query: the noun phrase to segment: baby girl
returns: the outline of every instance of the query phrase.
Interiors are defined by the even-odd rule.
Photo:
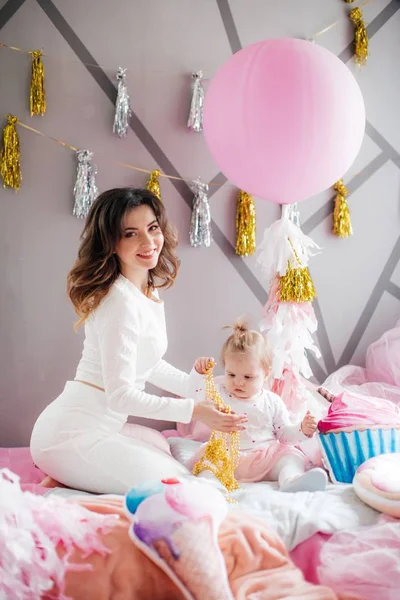
[[[278,481],[280,490],[286,492],[325,490],[328,475],[318,467],[305,472],[305,456],[294,446],[313,436],[317,428],[315,419],[308,411],[300,423],[292,424],[287,410],[281,398],[263,387],[271,369],[271,359],[265,337],[257,331],[248,329],[244,323],[238,321],[233,327],[233,332],[224,343],[221,354],[224,376],[222,383],[216,382],[216,386],[224,401],[235,413],[247,415],[247,422],[240,433],[240,460],[234,476],[240,482]],[[204,376],[213,358],[198,358],[191,375],[193,389],[190,395],[200,402],[205,400],[205,381]],[[191,427],[190,439],[207,443],[211,432],[198,422],[192,422]],[[195,457],[194,462],[200,457],[204,449],[203,446]]]

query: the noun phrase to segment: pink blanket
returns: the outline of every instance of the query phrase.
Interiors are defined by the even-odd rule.
[[[84,572],[72,570],[67,574],[65,593],[73,599],[97,600],[117,598],[172,600],[212,600],[339,600],[359,600],[358,596],[337,594],[328,588],[308,583],[290,559],[284,545],[276,534],[271,532],[266,525],[257,519],[238,511],[230,512],[221,525],[218,537],[218,544],[224,558],[230,590],[224,590],[221,571],[214,568],[218,564],[207,534],[206,522],[200,523],[192,536],[175,537],[174,541],[178,544],[178,555],[174,556],[169,546],[160,542],[157,547],[164,560],[171,568],[176,577],[169,577],[168,570],[162,567],[162,561],[155,561],[150,553],[144,553],[141,548],[130,539],[128,533],[128,523],[119,504],[98,500],[91,503],[83,503],[88,509],[105,514],[116,513],[120,515],[120,521],[110,533],[102,535],[102,542],[111,549],[110,557],[94,555],[84,558],[79,551],[70,558],[79,565],[90,564],[93,570]],[[195,527],[192,521],[186,526]]]
[[[39,484],[45,479],[45,476],[39,469],[34,466],[30,453],[29,448],[0,448],[0,469],[6,468],[15,473],[21,478],[21,488],[38,495],[42,495],[47,492],[51,484],[49,482],[45,487]],[[330,537],[322,534],[316,534],[309,539],[298,546],[290,555],[294,563],[303,573],[307,581],[314,583],[319,583],[317,575],[317,568],[319,565],[319,557],[323,543]],[[168,433],[178,435],[175,430]]]
[[[44,498],[22,490],[17,476],[4,468],[0,473],[0,597],[12,600],[143,600],[266,600],[321,600],[358,599],[333,592],[330,588],[309,583],[291,560],[280,538],[261,521],[238,510],[229,512],[224,496],[217,490],[204,484],[171,482],[156,490],[136,505],[124,500],[96,497],[87,501],[68,501],[56,496]]]

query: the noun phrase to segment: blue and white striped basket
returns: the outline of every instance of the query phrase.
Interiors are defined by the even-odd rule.
[[[396,428],[384,429],[359,430],[355,430],[350,432],[330,432],[318,435],[322,447],[325,464],[330,474],[332,481],[339,483],[352,483],[357,468],[368,459],[383,454],[400,452],[400,428]]]

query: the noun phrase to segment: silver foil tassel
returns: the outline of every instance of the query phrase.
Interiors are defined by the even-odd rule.
[[[195,132],[201,132],[203,129],[203,116],[204,94],[204,90],[202,84],[203,73],[201,70],[192,74],[192,94],[187,125],[188,128]]]
[[[189,236],[190,240],[190,245],[193,247],[210,247],[212,240],[210,207],[208,197],[209,186],[198,178],[189,185],[194,194],[190,227],[190,232]]]
[[[75,204],[73,210],[73,215],[78,218],[86,218],[92,205],[98,194],[98,190],[95,179],[96,172],[96,167],[91,162],[93,155],[93,153],[87,150],[78,150],[77,153],[78,164],[77,169],[77,177],[73,193],[75,197]]]
[[[294,203],[292,206],[292,210],[291,219],[294,224],[299,227],[300,227],[300,212],[298,208],[298,203]]]
[[[116,102],[114,123],[113,128],[113,132],[117,134],[121,138],[126,137],[128,130],[130,117],[132,113],[130,105],[130,98],[127,87],[126,76],[126,70],[119,66],[116,77],[118,84],[118,90]]]
[[[300,227],[300,213],[298,209],[298,203],[294,203],[294,204],[287,205],[283,205],[281,206],[282,212],[282,218],[285,218],[293,222],[296,226]]]
[[[281,214],[282,218],[285,218],[289,220],[291,219],[292,205],[284,204],[282,205],[281,206]]]

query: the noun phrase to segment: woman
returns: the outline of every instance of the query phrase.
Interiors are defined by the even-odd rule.
[[[83,232],[77,260],[68,277],[68,292],[79,318],[78,324],[85,324],[85,338],[83,352],[74,381],[68,381],[62,394],[43,411],[34,427],[31,440],[31,453],[36,465],[50,476],[66,486],[96,493],[124,493],[131,487],[145,480],[184,476],[189,472],[170,456],[168,443],[158,431],[126,423],[128,415],[188,423],[193,418],[213,429],[224,431],[243,430],[246,416],[223,414],[207,403],[194,405],[193,399],[185,398],[189,377],[161,359],[167,349],[164,308],[156,288],[172,286],[177,274],[179,263],[174,252],[178,241],[161,201],[148,190],[121,188],[107,191],[100,195],[92,207]],[[146,381],[184,398],[160,397],[143,392]]]

